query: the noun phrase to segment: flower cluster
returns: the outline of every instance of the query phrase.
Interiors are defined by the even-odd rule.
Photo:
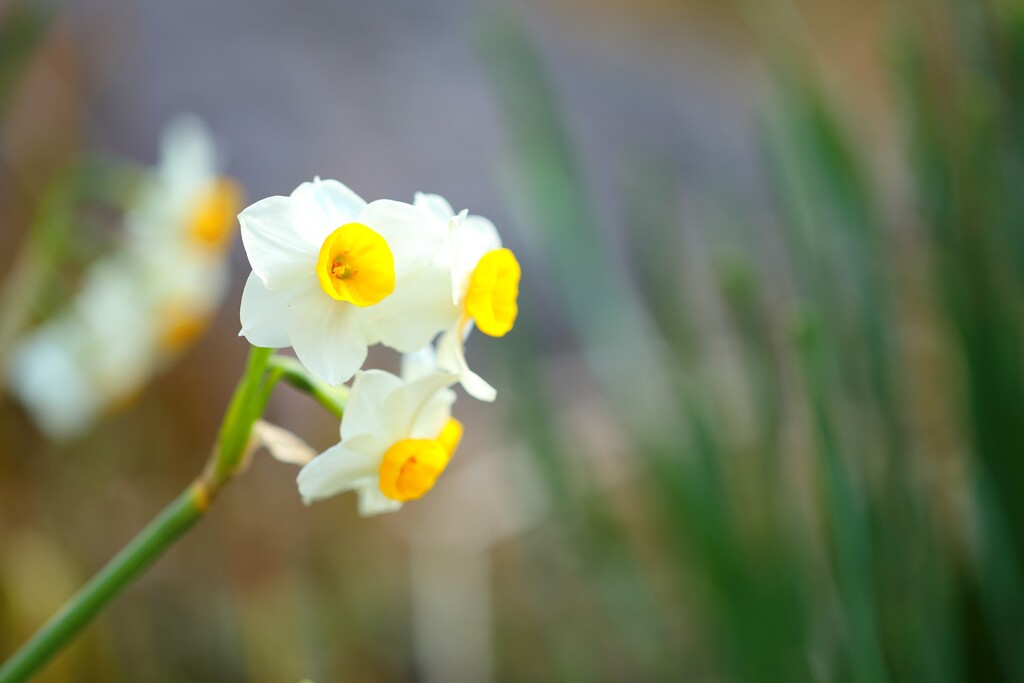
[[[464,351],[465,340],[474,326],[488,336],[502,337],[513,327],[518,311],[519,264],[512,252],[502,246],[495,226],[486,218],[456,211],[438,195],[417,194],[412,204],[384,199],[368,203],[338,181],[315,179],[299,186],[290,196],[267,197],[239,214],[243,241],[252,269],[241,302],[241,333],[255,346],[292,349],[310,373],[335,386],[355,378],[340,426],[340,443],[307,463],[298,476],[299,491],[307,503],[349,490],[358,491],[360,512],[365,515],[393,511],[426,493],[449,462],[462,435],[462,425],[450,415],[456,382],[479,400],[494,401],[496,390],[469,368]],[[401,377],[376,369],[362,370],[370,346],[379,343],[408,355]]]
[[[145,173],[139,192],[124,215],[125,230],[117,246],[88,267],[76,296],[65,309],[27,334],[13,351],[10,372],[11,387],[43,431],[56,440],[79,435],[100,416],[132,399],[156,372],[187,348],[202,332],[227,291],[229,276],[226,254],[234,233],[235,217],[242,204],[241,190],[235,182],[220,175],[220,163],[210,135],[200,120],[187,115],[172,122],[162,134],[159,166]]]

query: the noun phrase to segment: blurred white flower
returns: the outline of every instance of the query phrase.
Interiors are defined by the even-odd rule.
[[[214,314],[224,300],[229,287],[230,271],[227,261],[210,258],[186,258],[144,259],[135,264],[146,270],[146,277],[139,282],[144,296],[151,306],[149,319],[157,351],[166,358],[175,357],[193,344],[206,329]]]
[[[509,249],[503,248],[497,230],[491,221],[481,216],[469,215],[465,210],[456,215],[449,203],[440,195],[417,193],[413,204],[437,222],[444,222],[446,233],[445,244],[433,266],[451,299],[444,322],[439,329],[444,331],[437,345],[437,364],[443,369],[457,374],[460,382],[469,394],[480,400],[494,401],[496,389],[469,368],[465,355],[464,343],[474,325],[489,336],[500,337],[512,329],[518,313],[518,287],[521,273],[519,263]],[[440,296],[436,287],[420,287],[415,290],[420,300],[408,303],[410,309],[440,309],[439,305],[430,301]]]
[[[104,414],[130,401],[158,370],[180,354],[199,336],[223,299],[229,280],[226,247],[230,244],[241,195],[236,182],[218,175],[220,164],[211,136],[199,119],[188,115],[175,120],[164,130],[158,167],[147,171],[135,203],[124,212],[125,231],[115,249],[88,267],[81,287],[65,310],[27,335],[12,354],[11,387],[29,409],[38,425],[52,438],[65,439],[78,435]]]
[[[156,330],[156,342],[161,353],[175,355],[188,347],[206,328],[209,320],[224,298],[230,274],[226,251],[235,233],[236,215],[241,208],[242,191],[235,181],[220,174],[223,163],[218,154],[211,134],[201,120],[192,115],[183,115],[172,121],[162,134],[159,164],[145,179],[137,201],[125,215],[126,229],[125,249],[144,275],[137,282],[153,309],[152,323]]]
[[[399,510],[405,501],[419,498],[432,488],[437,478],[446,467],[461,438],[463,426],[450,415],[455,396],[449,387],[456,377],[446,373],[434,372],[410,382],[380,370],[369,370],[357,374],[340,427],[341,442],[304,465],[298,476],[299,490],[306,504],[350,490],[358,492],[360,514],[366,516]]]
[[[299,186],[289,197],[272,196],[247,207],[240,215],[243,242],[253,271],[247,282],[241,303],[241,333],[254,345],[272,348],[293,347],[300,361],[316,376],[334,385],[346,382],[362,366],[369,345],[379,342],[402,351],[411,351],[430,341],[436,330],[432,317],[411,311],[396,315],[374,310],[390,297],[404,298],[406,290],[419,286],[418,273],[432,262],[445,241],[443,231],[433,229],[413,205],[383,199],[368,204],[339,181],[315,179]]]
[[[218,154],[212,136],[203,122],[195,115],[182,115],[173,120],[162,133],[158,166],[144,179],[136,201],[125,217],[126,229],[131,245],[143,252],[161,251],[170,248],[177,254],[192,257],[210,257],[217,263],[222,260],[221,252],[230,245],[236,223],[236,215],[242,207],[242,192],[237,182],[221,175],[223,163]]]
[[[130,402],[151,374],[155,359],[155,344],[148,305],[141,295],[134,269],[122,259],[110,255],[91,266],[80,291],[70,307],[32,332],[13,351],[10,377],[12,390],[26,406],[41,429],[53,439],[62,440],[77,436],[101,416]]]
[[[85,374],[76,348],[73,321],[65,318],[50,322],[34,331],[13,351],[9,377],[11,391],[27,409],[40,429],[53,440],[64,441],[84,431],[93,422],[100,404],[91,388],[90,380]]]

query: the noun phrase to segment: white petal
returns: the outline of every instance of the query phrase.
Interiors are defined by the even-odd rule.
[[[198,169],[214,172],[217,166],[217,156],[212,137],[205,123],[195,114],[183,114],[176,117],[167,124],[161,134],[160,147],[160,167],[161,173],[172,176],[181,173],[190,173]]]
[[[338,385],[348,381],[362,365],[367,355],[367,341],[361,309],[346,302],[337,301],[320,291],[318,282],[312,281],[317,291],[309,287],[310,293],[296,299],[292,307],[294,314],[289,323],[288,336],[298,358],[309,371],[329,384]]]
[[[315,458],[301,469],[297,478],[298,489],[306,504],[355,488],[355,483],[368,476],[375,475],[379,467],[379,458],[347,448],[342,444],[337,444]]]
[[[403,503],[390,499],[381,492],[378,478],[374,477],[366,480],[358,485],[357,489],[359,497],[358,508],[359,514],[364,517],[374,516],[378,514],[396,512],[402,508]]]
[[[340,428],[342,440],[347,442],[362,435],[373,435],[391,443],[406,437],[400,434],[388,434],[388,425],[384,411],[389,396],[403,387],[403,382],[393,374],[381,370],[371,369],[357,374],[347,401]]]
[[[63,441],[81,434],[95,419],[100,409],[97,392],[93,391],[75,360],[73,349],[69,346],[73,341],[74,328],[64,320],[55,324],[51,323],[28,336],[13,352],[10,370],[10,386],[12,391],[28,409],[35,423],[50,439]]]
[[[321,242],[310,241],[299,229],[305,222],[307,213],[300,204],[288,197],[274,196],[259,201],[243,210],[239,216],[243,244],[253,270],[270,290],[283,289],[314,273]]]
[[[173,234],[182,229],[183,217],[197,196],[219,173],[220,162],[211,132],[198,116],[186,114],[177,117],[166,126],[161,137],[159,166],[148,175],[143,185],[136,206],[142,213],[143,222],[155,222],[150,226],[159,229],[147,231],[153,237],[161,237],[156,232]],[[145,230],[135,233],[143,234]]]
[[[438,436],[447,422],[451,417],[453,405],[456,399],[455,392],[446,388],[436,393],[426,401],[414,417],[408,438],[419,438],[432,439]]]
[[[452,374],[444,372],[435,372],[417,381],[405,384],[400,390],[392,392],[386,401],[384,411],[390,434],[396,436],[393,441],[408,438],[435,438],[450,415],[450,407],[456,396],[447,389],[457,378]],[[432,420],[421,424],[421,420],[428,405],[432,405],[439,394],[443,395],[442,401],[447,403],[448,413],[439,419],[436,412],[429,413]],[[422,428],[414,436],[417,427]]]
[[[432,345],[426,345],[417,351],[404,354],[401,360],[401,368],[400,375],[403,381],[412,382],[425,377],[429,374],[437,370],[437,363],[436,354]]]
[[[290,346],[289,327],[299,298],[312,293],[310,283],[300,282],[290,287],[276,291],[268,290],[256,273],[251,273],[246,283],[242,296],[240,310],[241,334],[253,345],[268,348],[282,348]],[[318,286],[311,276],[312,284]]]
[[[431,266],[397,282],[395,292],[368,311],[370,319],[368,333],[371,338],[403,353],[415,351],[430,343],[439,333],[455,324],[459,316],[459,311],[450,298],[450,274],[444,269]]]
[[[461,335],[455,330],[449,330],[438,340],[437,353],[438,367],[456,374],[459,382],[470,396],[485,402],[494,402],[497,391],[485,380],[470,369],[465,357],[464,342]]]
[[[257,440],[258,444],[266,448],[270,455],[279,461],[290,464],[305,465],[312,461],[317,455],[316,451],[293,432],[259,419],[253,426],[253,435]]]
[[[139,285],[145,299],[157,308],[174,306],[198,314],[210,312],[219,306],[230,284],[230,275],[228,266],[222,259],[206,255],[191,249],[174,248],[182,245],[177,245],[132,255],[136,265],[147,275]]]
[[[501,248],[502,244],[499,234],[493,223],[487,218],[476,215],[469,215],[462,224],[460,232],[460,241],[466,246],[467,250],[476,250],[481,255],[495,249]]]
[[[440,195],[434,194],[417,192],[414,197],[414,206],[427,211],[439,219],[446,221],[452,217],[455,213],[450,203]]]
[[[470,276],[482,257],[490,251],[500,248],[502,244],[496,228],[492,222],[485,218],[473,215],[459,224],[453,223],[450,229],[450,258],[452,273],[453,293],[456,301],[461,301]]]
[[[445,238],[445,225],[439,221],[435,220],[420,209],[409,204],[390,200],[377,200],[369,204],[360,213],[357,221],[369,227],[383,237],[388,243],[394,258],[397,278],[401,279],[406,275],[427,265],[431,262],[443,246]]]
[[[345,185],[336,180],[315,178],[312,182],[302,183],[291,195],[292,200],[297,202],[304,217],[296,229],[310,242],[316,245],[318,249],[329,234],[342,225],[353,222],[366,205],[365,201]]]
[[[81,354],[77,360],[94,385],[93,390],[101,392],[105,401],[116,401],[138,390],[150,377],[157,359],[154,335],[157,326],[152,321],[153,306],[144,299],[144,289],[139,286],[139,275],[128,261],[111,255],[96,262],[88,269],[83,287],[74,301],[69,315],[74,322],[75,343]]]

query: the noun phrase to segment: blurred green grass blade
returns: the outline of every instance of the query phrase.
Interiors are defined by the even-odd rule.
[[[777,477],[777,459],[781,445],[781,430],[784,418],[783,408],[782,379],[771,335],[771,323],[761,296],[758,280],[749,256],[736,250],[720,250],[715,259],[716,275],[731,320],[743,349],[742,360],[754,411],[759,423],[759,454],[767,466],[764,474],[769,477]]]
[[[1010,114],[1019,86],[994,77],[991,58],[999,52],[996,32],[982,19],[995,20],[999,11],[991,3],[960,9],[973,15],[971,23],[956,25],[963,67],[939,86],[932,56],[938,47],[916,32],[899,55],[900,77],[907,95],[904,104],[909,128],[915,132],[911,148],[916,170],[918,202],[936,252],[936,287],[942,294],[953,338],[962,359],[965,394],[964,421],[971,436],[976,503],[978,510],[979,564],[973,589],[980,595],[989,638],[966,638],[971,660],[978,661],[993,647],[1013,678],[1021,675],[1018,647],[1009,644],[1007,633],[1024,633],[1024,602],[1019,574],[1007,579],[1007,567],[1020,567],[1024,558],[1024,458],[1024,362],[1020,356],[1024,334],[1019,308],[1024,282],[1020,277],[1019,235],[1024,213],[1019,197],[1019,170],[1024,162],[1019,128],[1002,122],[1017,119]],[[1002,16],[1019,17],[1019,11]]]
[[[624,265],[610,256],[601,233],[601,226],[588,199],[569,140],[563,114],[545,68],[520,16],[506,7],[493,13],[478,37],[479,48],[491,72],[491,79],[501,105],[512,157],[516,212],[526,222],[542,251],[529,254],[545,284],[553,281],[561,298],[555,305],[573,327],[591,370],[609,396],[614,397],[622,419],[650,426],[652,413],[657,414],[667,397],[657,391],[657,385],[669,362],[647,312],[625,272]]]
[[[853,681],[869,682],[887,680],[876,613],[876,598],[873,587],[870,529],[864,515],[864,500],[848,470],[847,460],[833,422],[834,408],[829,404],[825,376],[827,371],[822,365],[822,337],[820,320],[813,308],[805,308],[795,323],[795,334],[812,413],[821,478],[822,500],[829,526],[836,576],[850,632],[850,650],[847,663]]]
[[[16,86],[26,65],[42,39],[50,20],[49,14],[42,8],[41,3],[20,2],[16,1],[4,11],[0,11],[0,121],[2,121],[12,98]]]
[[[668,161],[654,153],[638,154],[623,172],[622,185],[630,236],[626,246],[641,295],[650,310],[652,322],[665,338],[671,350],[681,362],[694,357],[698,342],[690,303],[683,294],[686,286],[683,276],[686,268],[681,264],[680,223],[677,186],[679,182]]]

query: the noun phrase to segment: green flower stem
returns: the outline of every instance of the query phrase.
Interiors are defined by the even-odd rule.
[[[282,372],[267,368],[273,350],[253,347],[250,352],[245,372],[228,406],[215,449],[203,473],[85,585],[26,643],[0,667],[0,683],[16,683],[26,680],[63,648],[128,585],[147,567],[200,519],[221,489],[239,470],[245,462],[250,446],[252,427],[262,414],[274,384]]]
[[[332,386],[310,375],[298,361],[290,357],[278,356],[272,356],[268,362],[268,368],[273,372],[279,373],[281,378],[297,389],[309,395],[340,420],[343,415],[344,407],[349,391],[348,387],[342,386]]]
[[[140,533],[111,560],[81,589],[26,643],[0,668],[0,683],[14,683],[27,680],[52,657],[69,643],[113,598],[202,517],[210,500],[203,483],[198,480],[176,498]]]

